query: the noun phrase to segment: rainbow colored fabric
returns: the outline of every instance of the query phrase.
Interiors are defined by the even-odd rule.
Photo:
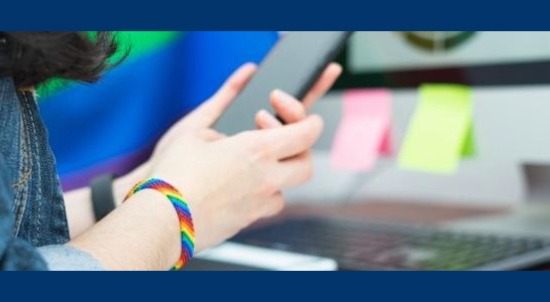
[[[72,189],[88,185],[94,176],[106,173],[125,174],[148,158],[158,138],[175,122],[210,96],[237,67],[246,62],[259,62],[278,39],[278,32],[126,32],[121,34],[123,42],[132,44],[132,54],[125,62],[105,75],[98,84],[91,85],[79,84],[61,85],[57,83],[38,91],[42,95],[39,105],[50,134],[50,143],[56,156],[58,169],[64,189]]]
[[[143,181],[135,185],[130,191],[125,198],[124,201],[128,200],[131,196],[144,189],[153,189],[165,195],[173,205],[178,217],[181,235],[181,252],[180,257],[172,269],[175,270],[179,270],[192,258],[195,246],[195,234],[191,212],[182,194],[174,187],[168,183],[162,180],[154,178],[151,178]]]

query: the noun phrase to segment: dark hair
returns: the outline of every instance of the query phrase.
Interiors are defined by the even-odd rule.
[[[24,88],[37,86],[52,78],[60,78],[88,82],[97,81],[102,73],[107,69],[119,63],[109,64],[108,59],[117,51],[118,47],[115,38],[111,32],[98,32],[94,35],[86,32],[0,32],[0,50],[4,55],[0,57],[0,76],[12,76],[17,87]]]

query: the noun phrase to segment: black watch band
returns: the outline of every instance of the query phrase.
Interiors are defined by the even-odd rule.
[[[113,189],[113,181],[116,175],[112,174],[106,174],[93,179],[90,185],[91,189],[91,197],[93,205],[93,209],[96,221],[100,221],[102,219],[115,209],[115,203]]]

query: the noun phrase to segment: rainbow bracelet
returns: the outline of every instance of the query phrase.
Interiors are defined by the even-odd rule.
[[[191,213],[187,203],[180,192],[170,184],[162,180],[154,178],[151,178],[143,181],[135,185],[126,196],[124,200],[125,201],[138,192],[145,189],[153,189],[162,193],[168,198],[176,210],[180,224],[181,238],[182,248],[180,257],[176,264],[173,266],[172,270],[179,270],[190,260],[193,255],[195,240],[195,235]]]

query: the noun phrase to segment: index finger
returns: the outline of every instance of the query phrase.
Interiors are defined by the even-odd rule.
[[[234,72],[226,81],[220,89],[208,100],[203,103],[196,109],[186,116],[185,121],[186,124],[200,128],[206,128],[210,127],[215,123],[231,102],[246,85],[256,70],[256,66],[251,63],[247,63]]]

